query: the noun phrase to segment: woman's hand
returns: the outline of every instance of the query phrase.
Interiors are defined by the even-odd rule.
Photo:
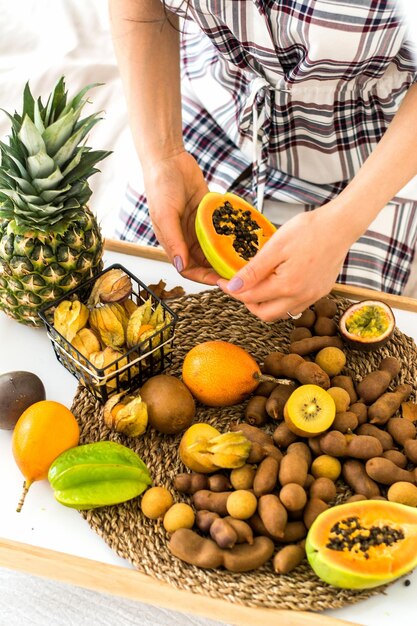
[[[193,157],[183,149],[168,158],[155,162],[144,171],[145,185],[149,209],[156,237],[167,253],[171,261],[182,275],[191,280],[215,286],[220,277],[208,264],[198,242],[195,231],[195,216],[198,205],[203,196],[208,192],[207,184],[197,163]]]
[[[288,318],[288,311],[294,315],[301,312],[318,299],[331,291],[350,246],[357,237],[349,232],[343,221],[342,208],[337,199],[333,201],[313,211],[300,214],[283,224],[252,260],[229,281],[222,279],[217,283],[222,290],[243,302],[250,311],[264,321],[273,321],[280,318]]]

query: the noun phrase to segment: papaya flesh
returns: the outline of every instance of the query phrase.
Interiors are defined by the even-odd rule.
[[[417,564],[417,510],[412,507],[387,501],[367,500],[337,505],[321,513],[310,527],[306,541],[306,554],[310,565],[316,574],[325,582],[336,587],[350,589],[366,589],[389,583],[412,570]]]
[[[246,264],[276,231],[275,226],[264,216],[247,202],[235,194],[227,193],[208,192],[203,198],[198,206],[195,225],[196,234],[202,250],[209,263],[221,277],[229,279]]]

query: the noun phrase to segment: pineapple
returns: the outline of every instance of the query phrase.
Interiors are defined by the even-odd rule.
[[[35,101],[27,83],[24,89],[22,113],[7,114],[12,124],[8,145],[0,141],[1,162],[0,167],[0,310],[20,322],[32,326],[40,326],[39,309],[91,277],[102,268],[103,241],[99,227],[87,204],[92,192],[86,179],[98,171],[94,165],[111,153],[104,151],[93,151],[82,142],[90,130],[100,119],[98,112],[80,120],[81,112],[87,100],[84,96],[88,90],[97,85],[88,85],[70,100],[67,96],[64,77],[60,77],[44,107],[40,98]]]

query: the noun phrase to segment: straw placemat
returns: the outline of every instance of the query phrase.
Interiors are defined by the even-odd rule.
[[[124,504],[82,512],[88,523],[118,555],[132,563],[141,572],[181,589],[253,607],[318,611],[343,606],[384,591],[384,587],[369,591],[338,590],[323,583],[316,577],[306,561],[288,575],[278,575],[273,571],[271,562],[252,572],[237,574],[219,570],[205,570],[184,563],[171,555],[167,547],[168,536],[160,521],[152,521],[142,516],[139,497]],[[270,352],[276,350],[287,352],[289,331],[294,327],[288,320],[271,324],[263,323],[249,313],[245,307],[216,289],[180,298],[169,303],[180,317],[177,326],[173,361],[166,373],[181,375],[181,367],[185,355],[195,344],[208,340],[221,339],[241,345],[260,362]],[[150,469],[154,485],[165,486],[173,492],[173,479],[176,474],[186,470],[179,459],[177,451],[181,435],[171,436],[161,435],[149,427],[144,436],[134,439],[109,431],[104,424],[101,406],[85,388],[79,386],[72,408],[81,426],[81,444],[102,440],[112,440],[129,446],[138,453]],[[413,340],[396,329],[389,343],[381,349],[366,354],[346,349],[347,367],[356,379],[377,368],[382,357],[390,355],[398,357],[404,365],[396,381],[413,385],[417,377],[417,350]],[[232,420],[243,420],[245,404],[221,409],[198,406],[196,421],[207,422],[224,432]],[[340,313],[351,303],[345,299],[336,299]],[[348,490],[340,483],[338,500],[343,500]],[[175,499],[187,501],[187,497],[175,492]]]

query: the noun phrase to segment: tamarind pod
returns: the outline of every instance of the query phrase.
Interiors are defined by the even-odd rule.
[[[293,453],[291,454],[286,454],[283,458],[280,465],[278,478],[281,485],[282,486],[289,483],[296,483],[304,487],[308,471],[308,464],[305,458],[298,454]]]
[[[211,538],[213,539],[220,548],[227,549],[233,548],[236,543],[238,538],[237,534],[231,525],[224,518],[220,518],[215,519],[211,525],[209,530]]]
[[[245,419],[250,425],[259,426],[264,424],[267,422],[268,416],[266,409],[267,398],[263,396],[253,395],[249,400],[246,406],[245,411]]]
[[[290,343],[299,340],[311,337],[312,333],[309,328],[301,326],[302,327],[294,327],[290,333],[289,338]]]
[[[278,479],[279,463],[273,456],[267,456],[260,464],[257,469],[254,479],[253,486],[254,492],[257,497],[272,492],[276,485]]]
[[[383,425],[390,419],[400,407],[402,402],[407,400],[412,391],[412,387],[406,383],[398,386],[391,392],[383,393],[368,409],[368,418],[371,424]]]
[[[277,383],[268,381],[261,381],[255,391],[257,396],[263,396],[267,398],[268,398],[277,385]]]
[[[203,510],[201,509],[212,511],[217,513],[221,516],[226,516],[228,513],[226,505],[227,500],[230,494],[230,491],[222,492],[214,492],[207,490],[200,490],[193,494],[192,498],[194,505],[197,510]]]
[[[339,375],[334,376],[331,380],[331,386],[335,386],[343,388],[349,394],[350,400],[350,405],[354,404],[358,401],[358,397],[352,377],[348,375]]]
[[[322,452],[331,456],[340,457],[347,456],[353,458],[365,460],[382,454],[383,450],[381,442],[373,436],[367,435],[354,435],[349,438],[335,429],[324,434],[320,440],[320,447]]]
[[[232,432],[237,432],[241,431],[246,438],[252,443],[256,442],[260,444],[261,446],[265,444],[269,444],[273,445],[272,437],[259,428],[243,422],[239,423],[232,423],[229,428]]]
[[[249,524],[245,521],[228,516],[224,518],[234,530],[237,536],[237,543],[247,543],[252,545],[254,540],[253,531]]]
[[[152,482],[148,468],[139,456],[132,450],[124,445],[109,441],[101,441],[71,448],[59,455],[49,468],[48,479],[54,491],[55,498],[63,505],[81,510],[116,504],[132,499],[144,491]]]
[[[293,325],[296,327],[304,327],[309,328],[313,327],[316,320],[316,314],[314,310],[308,308],[303,311],[301,317],[293,321]]]
[[[261,369],[262,373],[272,375],[270,376],[278,377],[282,376],[281,360],[285,357],[285,354],[278,351],[275,351],[268,354],[265,358],[262,364]]]
[[[375,458],[372,458],[367,461],[365,467],[368,476],[377,482],[386,485],[390,485],[396,482],[400,481],[414,483],[416,482],[416,477],[414,471],[409,471],[398,467],[391,461],[383,457],[379,457]]]
[[[182,493],[188,494],[192,494],[199,490],[208,488],[208,480],[207,475],[195,472],[189,473],[181,473],[175,476],[173,482],[174,488],[178,491]]]
[[[295,371],[297,367],[301,364],[305,362],[303,358],[299,355],[293,354],[287,354],[282,357],[279,364],[280,366],[280,371],[282,372],[281,376],[288,378],[295,378]]]
[[[366,375],[357,385],[357,392],[360,398],[360,400],[369,405],[376,401],[386,390],[389,386],[391,382],[399,373],[401,365],[398,359],[394,357],[385,357],[381,362],[379,368]]]
[[[403,447],[407,440],[415,440],[417,432],[416,425],[415,427],[414,423],[401,417],[392,417],[386,422],[386,427],[388,432],[399,446]]]
[[[417,440],[415,439],[413,440],[411,439],[404,442],[404,450],[407,457],[412,463],[417,464]]]
[[[207,477],[207,486],[201,488],[205,489],[215,492],[222,492],[227,491],[232,489],[232,486],[228,477],[222,474],[213,474]]]
[[[315,311],[317,318],[322,317],[333,318],[336,314],[338,310],[336,301],[331,298],[327,296],[323,296],[313,304],[313,310]]]
[[[194,531],[189,529],[181,528],[172,533],[168,546],[171,553],[178,558],[190,564],[203,568],[213,569],[222,566],[224,561],[223,550],[211,539],[202,537]]]
[[[260,497],[258,501],[258,513],[266,529],[274,538],[279,539],[283,536],[288,517],[287,511],[276,495],[272,494],[265,494]]]
[[[376,425],[368,423],[364,423],[359,426],[356,432],[359,435],[369,435],[377,438],[381,442],[383,449],[383,451],[390,450],[394,447],[394,442],[393,438],[390,433],[377,427]]]
[[[271,457],[272,457],[277,460],[278,463],[280,463],[283,457],[283,454],[275,445],[267,444],[263,446],[263,450],[266,454],[266,456]]]
[[[300,441],[296,441],[291,443],[287,448],[287,454],[299,454],[303,458],[304,458],[307,463],[308,469],[310,468],[312,461],[312,455],[311,451],[309,447],[305,442]]]
[[[290,430],[286,422],[284,421],[277,426],[272,435],[274,443],[279,448],[287,448],[290,444],[295,442],[298,440],[298,436]]]
[[[306,555],[305,548],[299,545],[294,544],[285,546],[275,554],[273,561],[273,567],[275,572],[281,574],[287,574],[296,568],[304,559]]]
[[[261,462],[267,455],[267,454],[263,446],[256,442],[252,442],[250,451],[246,461],[247,464],[257,464]]]
[[[343,350],[344,345],[343,340],[337,336],[313,336],[313,337],[294,342],[290,346],[289,351],[300,356],[304,356],[314,352],[317,352],[326,347],[336,347]]]
[[[195,521],[197,526],[201,531],[205,533],[209,533],[211,525],[215,520],[220,518],[219,514],[212,511],[202,509],[196,512]]]
[[[318,515],[329,508],[328,504],[322,500],[318,498],[311,498],[307,503],[304,509],[303,520],[305,525],[308,530]]]
[[[338,325],[334,320],[324,316],[322,316],[317,318],[314,327],[314,331],[315,335],[322,336],[333,336],[337,335],[338,329]]]
[[[330,386],[330,379],[328,374],[316,363],[305,360],[297,366],[294,372],[294,375],[298,381],[302,384],[314,384],[323,388],[327,390]]]
[[[266,401],[265,406],[265,410],[268,416],[275,420],[279,420],[283,419],[283,412],[285,404],[290,396],[294,390],[294,386],[288,385],[279,384],[275,388]]]
[[[348,411],[341,411],[336,413],[335,418],[332,424],[332,429],[337,430],[344,434],[353,431],[357,428],[358,424],[358,420],[357,416],[354,412]]]
[[[353,412],[357,415],[358,419],[358,424],[360,425],[366,422],[367,420],[367,416],[368,408],[366,404],[362,402],[356,402],[352,404],[351,404],[349,408],[349,411]]]
[[[342,470],[342,475],[345,481],[354,492],[361,495],[365,498],[371,498],[380,495],[380,490],[377,484],[367,473],[364,465],[360,461],[352,459],[348,459],[343,463]]]
[[[407,467],[408,459],[414,463],[417,463],[417,454],[415,460],[407,455],[407,447],[408,441],[406,441],[404,447],[406,454],[403,453],[398,450],[393,449],[389,450],[385,450],[382,455],[383,457],[388,459],[394,463],[394,464],[403,469]],[[414,440],[410,440],[411,442]]]
[[[307,534],[307,528],[302,520],[288,521],[285,527],[283,536],[279,539],[280,543],[292,543],[297,542],[305,538]]]
[[[260,517],[258,512],[256,512],[250,518],[246,520],[249,525],[252,529],[255,534],[268,537],[274,541],[277,540],[269,533]]]
[[[223,551],[223,564],[226,570],[237,573],[250,571],[259,568],[271,558],[275,549],[273,541],[267,537],[263,536],[257,536],[254,540],[252,545],[245,543],[235,545],[233,548]]]

